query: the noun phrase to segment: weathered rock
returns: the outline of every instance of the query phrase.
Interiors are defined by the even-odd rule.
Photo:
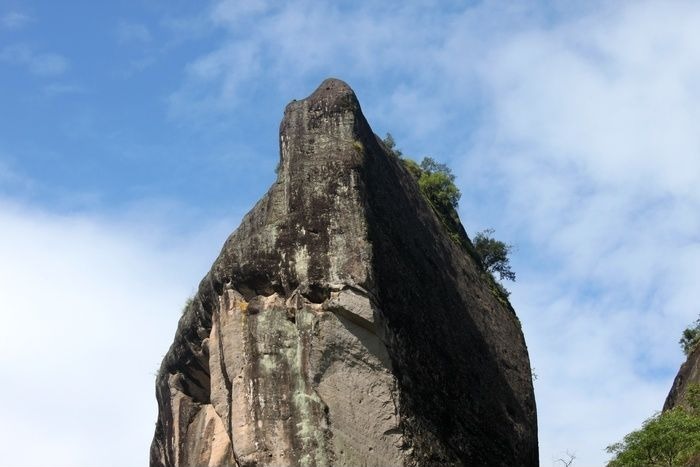
[[[686,360],[681,366],[675,378],[672,386],[663,406],[663,411],[669,410],[678,405],[682,405],[685,401],[687,391],[689,384],[700,384],[700,346],[697,346],[688,356]]]
[[[280,131],[281,160],[277,181],[231,235],[180,322],[175,339],[162,364],[155,386],[160,411],[151,452],[151,466],[350,465],[354,466],[433,465],[538,466],[536,414],[529,361],[518,319],[474,259],[447,235],[441,223],[400,161],[390,155],[366,122],[353,91],[341,80],[327,79],[309,98],[288,104]]]

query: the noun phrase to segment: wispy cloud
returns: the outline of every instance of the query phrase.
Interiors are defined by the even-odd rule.
[[[390,13],[383,8],[358,4],[356,8],[346,10],[334,5],[312,5],[302,1],[283,4],[272,4],[260,1],[244,6],[239,2],[215,2],[207,17],[193,19],[196,24],[207,23],[212,31],[224,32],[226,39],[223,44],[207,54],[191,61],[187,68],[186,80],[181,88],[173,94],[173,109],[187,115],[186,108],[207,109],[216,112],[229,110],[239,104],[261,80],[273,84],[275,91],[296,89],[309,76],[325,77],[335,75],[391,73],[392,67],[399,66],[401,71],[414,71],[416,78],[421,76],[420,63],[412,59],[435,40],[426,29],[416,22],[415,10],[405,7],[399,7]],[[343,34],[329,34],[329,31],[343,31]]]
[[[599,465],[605,462],[604,446],[616,441],[660,407],[682,356],[676,344],[681,329],[697,317],[696,285],[700,280],[700,191],[700,138],[694,124],[700,120],[700,93],[697,88],[700,8],[694,1],[666,1],[515,4],[497,1],[440,9],[431,4],[374,3],[315,5],[299,0],[283,4],[216,1],[204,21],[224,37],[215,48],[189,61],[181,88],[171,96],[170,109],[181,115],[217,115],[243,104],[259,88],[287,95],[334,74],[366,92],[363,104],[374,125],[405,134],[404,149],[412,147],[452,160],[464,193],[462,213],[472,230],[493,225],[504,239],[519,242],[520,282],[513,287],[513,300],[522,319],[534,365],[540,377],[536,384],[540,423],[542,465],[565,449],[576,451],[580,465]]]
[[[149,43],[152,39],[151,33],[148,27],[141,23],[122,21],[117,24],[116,33],[119,44],[140,44]]]
[[[249,18],[265,12],[271,8],[270,2],[266,0],[253,0],[245,2],[241,2],[234,0],[224,0],[214,4],[211,13],[211,18],[217,23],[235,26]]]
[[[32,19],[29,15],[16,11],[12,11],[0,16],[0,29],[11,30],[19,30],[32,21]]]
[[[44,76],[60,75],[68,69],[69,63],[65,57],[60,54],[35,52],[32,48],[24,44],[10,45],[0,49],[0,61],[26,67],[28,71],[35,75]]]
[[[25,176],[22,175],[13,168],[12,164],[6,161],[10,159],[3,154],[0,154],[0,192],[10,189],[17,193],[25,192],[30,189],[34,185],[34,181]]]
[[[68,83],[52,83],[43,87],[43,92],[46,96],[50,97],[66,95],[84,94],[88,91],[84,86]]]
[[[260,65],[256,43],[243,44],[239,42],[222,48],[200,58],[189,64],[186,71],[187,75],[187,83],[179,90],[169,97],[170,113],[177,116],[188,115],[192,117],[203,117],[214,112],[230,109],[238,100],[243,85],[260,72]],[[208,91],[206,83],[217,90],[213,93]]]
[[[692,124],[699,119],[700,96],[694,83],[700,69],[696,59],[700,33],[691,25],[700,20],[698,4],[683,2],[618,3],[595,13],[551,27],[534,28],[511,36],[478,65],[488,105],[471,150],[476,157],[466,163],[462,177],[496,181],[491,191],[500,190],[508,207],[496,217],[486,209],[469,215],[504,224],[507,235],[523,238],[527,254],[540,259],[519,275],[525,281],[515,287],[513,297],[523,321],[533,360],[540,376],[537,389],[543,462],[556,447],[577,450],[583,466],[603,463],[602,447],[617,440],[660,407],[682,357],[676,343],[683,327],[697,317],[696,285],[700,278],[700,229],[700,158],[700,139]]]

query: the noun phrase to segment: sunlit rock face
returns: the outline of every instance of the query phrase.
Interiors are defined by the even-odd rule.
[[[280,130],[280,164],[277,180],[229,238],[180,321],[174,342],[163,361],[156,384],[159,413],[151,453],[151,466],[398,466],[441,465],[538,466],[536,414],[528,354],[519,323],[510,305],[495,293],[478,263],[449,236],[404,165],[387,151],[366,122],[354,92],[343,81],[328,79],[308,98],[288,104]]]

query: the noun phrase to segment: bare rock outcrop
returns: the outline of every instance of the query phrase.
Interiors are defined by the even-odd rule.
[[[686,360],[681,366],[675,378],[671,388],[663,406],[663,411],[669,410],[676,406],[684,403],[689,384],[700,384],[700,346],[696,346],[688,356]]]
[[[353,91],[344,82],[329,78],[308,98],[288,104],[280,130],[281,157],[277,180],[230,237],[180,320],[174,342],[164,359],[156,383],[159,414],[151,450],[151,466],[395,466],[441,465],[538,466],[536,413],[528,354],[517,317],[472,256],[449,236],[403,163],[391,155],[367,124]]]

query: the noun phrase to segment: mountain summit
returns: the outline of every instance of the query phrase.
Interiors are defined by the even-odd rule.
[[[414,177],[370,129],[353,90],[341,80],[327,79],[311,96],[287,105],[280,130],[280,162],[277,180],[231,235],[182,316],[172,346],[164,358],[155,384],[159,411],[151,453],[151,466],[416,466],[437,465],[538,466],[536,410],[528,354],[517,316],[465,244],[469,240],[460,225],[462,241],[455,241],[420,191]]]

